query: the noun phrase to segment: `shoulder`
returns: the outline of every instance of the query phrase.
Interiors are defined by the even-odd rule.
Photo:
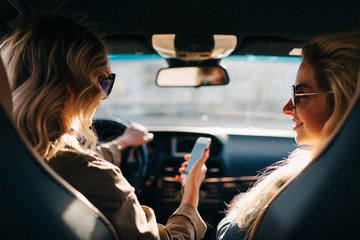
[[[241,240],[245,239],[246,231],[240,229],[236,222],[236,220],[234,218],[226,217],[218,224],[217,229],[216,238],[220,240]]]
[[[55,156],[48,160],[49,165],[55,168],[61,168],[68,167],[81,164],[86,163],[93,160],[93,158],[91,155],[74,150],[70,149],[65,149],[67,150],[61,150],[57,152]]]
[[[99,198],[105,198],[117,200],[124,199],[134,191],[133,187],[129,184],[122,174],[119,168],[111,163],[99,157],[76,151],[70,150],[65,150],[63,151],[59,151],[55,157],[49,160],[49,165],[59,174],[79,191],[86,196],[103,196]]]
[[[62,150],[58,152],[55,156],[48,161],[50,166],[54,168],[59,170],[64,169],[68,169],[68,170],[86,167],[92,167],[97,168],[103,170],[116,170],[119,168],[109,162],[104,160],[101,155],[91,155],[86,153],[71,149],[65,149],[67,150]]]

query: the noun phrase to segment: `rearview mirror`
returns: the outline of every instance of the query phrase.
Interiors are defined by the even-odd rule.
[[[216,85],[226,85],[229,81],[228,74],[224,68],[220,66],[202,66],[198,67],[178,67],[172,68],[160,69],[157,75],[156,84],[161,87],[194,87]]]

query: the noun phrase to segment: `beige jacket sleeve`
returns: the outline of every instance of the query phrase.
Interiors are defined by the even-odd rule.
[[[112,141],[98,145],[96,149],[96,152],[100,154],[104,159],[112,163],[117,166],[120,166],[121,162],[121,151],[123,150],[121,146],[114,140]]]
[[[204,236],[206,229],[206,225],[203,221],[197,210],[193,206],[185,204],[187,205],[181,205],[172,215],[167,222],[165,230],[169,231],[171,236],[169,239],[200,239]],[[166,239],[168,238],[164,238],[162,239]]]

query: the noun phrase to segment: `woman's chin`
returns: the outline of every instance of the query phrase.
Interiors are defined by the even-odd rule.
[[[317,144],[318,144],[319,140],[317,139],[308,138],[302,135],[297,134],[295,138],[295,140],[298,145],[302,145],[313,146]]]
[[[299,145],[309,145],[310,143],[309,139],[305,136],[307,135],[302,134],[302,132],[297,132],[295,138],[296,143]]]

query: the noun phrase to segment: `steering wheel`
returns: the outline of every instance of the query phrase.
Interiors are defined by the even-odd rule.
[[[136,190],[138,192],[140,191],[146,179],[146,176],[148,172],[148,155],[146,146],[144,144],[137,147],[130,147],[124,150],[121,155],[122,159],[120,166],[119,166],[124,176],[128,181]],[[122,134],[129,125],[129,123],[121,120],[116,121],[104,119],[95,119],[92,125],[94,129],[97,134],[99,143],[102,143],[111,141]]]

